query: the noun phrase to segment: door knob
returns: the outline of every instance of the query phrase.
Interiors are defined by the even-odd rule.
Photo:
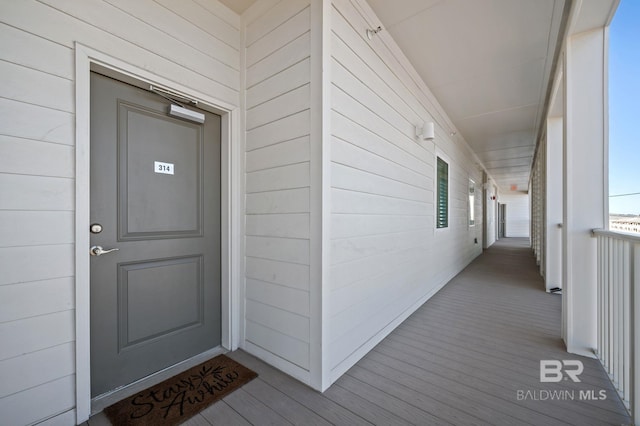
[[[110,253],[114,251],[118,251],[120,249],[118,248],[114,248],[105,250],[100,246],[93,246],[90,248],[90,252],[91,256],[99,256],[101,255]]]

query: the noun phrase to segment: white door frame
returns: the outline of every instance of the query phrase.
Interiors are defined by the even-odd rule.
[[[137,66],[125,62],[77,42],[75,48],[76,149],[75,218],[75,297],[76,315],[75,319],[76,341],[76,420],[78,424],[87,420],[91,414],[90,369],[90,293],[89,238],[90,214],[90,71],[95,70],[127,83],[146,88],[151,84],[165,88],[199,101],[199,107],[221,115],[221,273],[222,277],[221,294],[221,309],[222,345],[225,349],[234,350],[238,347],[240,327],[240,305],[239,301],[241,253],[241,189],[240,120],[240,108],[236,106],[199,92]]]

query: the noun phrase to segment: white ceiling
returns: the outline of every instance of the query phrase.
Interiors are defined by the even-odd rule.
[[[444,108],[460,133],[476,153],[483,164],[502,190],[527,190],[531,164],[550,79],[551,71],[565,0],[368,0],[385,30],[390,33]],[[237,13],[242,13],[256,0],[220,0]]]
[[[218,0],[232,10],[239,14],[241,14],[253,4],[257,1],[255,0]]]
[[[386,30],[390,33],[444,108],[458,130],[476,153],[502,190],[527,190],[530,169],[547,92],[554,53],[565,0],[368,0]]]

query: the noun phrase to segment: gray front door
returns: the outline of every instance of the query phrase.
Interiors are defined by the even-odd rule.
[[[91,78],[91,223],[91,246],[119,250],[91,257],[91,392],[94,397],[147,376],[219,345],[221,337],[220,286],[220,117],[207,112],[205,123],[199,124],[167,115],[169,102],[156,94],[92,73]]]

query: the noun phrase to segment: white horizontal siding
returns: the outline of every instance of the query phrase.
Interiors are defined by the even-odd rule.
[[[50,74],[72,80],[74,75],[74,59],[71,47],[62,45],[14,27],[1,23],[0,26],[0,48],[3,60],[32,69],[46,72]]]
[[[70,211],[35,211],[11,210],[9,211],[0,211],[0,247],[30,246],[39,245],[64,244],[72,244],[74,233],[74,213]]]
[[[309,370],[309,343],[296,339],[286,334],[283,329],[277,330],[272,329],[263,325],[269,321],[260,318],[257,322],[247,319],[246,322],[246,333],[254,337],[248,342],[261,348],[268,348],[272,354],[286,360],[294,365],[306,370]]]
[[[248,257],[246,261],[246,276],[248,278],[306,291],[309,286],[309,265],[265,259],[254,257]]]
[[[246,171],[250,172],[280,167],[306,162],[310,161],[309,152],[309,136],[307,135],[302,137],[272,145],[251,151],[246,154]]]
[[[264,214],[248,215],[246,218],[246,235],[254,236],[305,239],[309,239],[309,213],[303,214],[272,214],[268,215]]]
[[[74,285],[73,278],[68,277],[38,281],[34,281],[25,283],[4,285],[0,286],[0,298],[4,303],[2,311],[0,311],[0,323],[35,317],[48,314],[70,310],[74,308]]]
[[[530,210],[529,205],[530,203],[528,194],[517,193],[513,194],[507,193],[499,195],[499,202],[506,205],[506,216],[505,237],[530,237]]]
[[[3,135],[68,145],[74,145],[74,133],[75,129],[73,113],[53,109],[46,107],[21,102],[1,97],[2,93],[0,91],[0,126]]]
[[[257,9],[265,6],[265,10],[251,12],[257,15],[247,19],[245,31],[246,89],[245,99],[246,121],[245,271],[245,325],[244,348],[286,371],[299,377],[310,369],[310,192],[310,111],[311,103],[310,80],[310,7],[308,1],[284,0],[270,5],[256,4]]]
[[[310,36],[308,32],[298,37],[247,69],[246,74],[246,85],[249,89],[261,82],[277,74],[303,60],[309,57],[309,52]],[[252,103],[250,99],[247,99],[248,104]]]
[[[377,153],[373,153],[369,149],[365,149],[353,143],[351,138],[348,142],[341,138],[348,136],[342,134],[340,130],[337,129],[331,145],[332,149],[332,159],[334,163],[345,165],[374,174],[375,173],[385,178],[428,190],[433,188],[433,177],[427,175],[429,166],[425,165],[422,166],[422,174],[403,166],[401,162],[396,162]]]
[[[74,273],[75,145],[75,72],[74,43],[78,42],[233,106],[240,104],[240,17],[214,0],[143,0],[132,2],[124,0],[92,0],[80,2],[65,0],[3,2],[0,26],[0,72],[5,82],[0,89],[0,269],[0,375],[0,411],[3,423],[17,425],[35,423],[48,418],[53,425],[74,418],[75,390],[74,330],[75,302]],[[284,201],[269,205],[256,200],[256,208],[277,209]]]
[[[309,313],[309,300],[308,291],[279,285],[247,278],[246,293],[247,300],[250,300],[277,308],[284,311],[308,317]]]
[[[371,214],[378,215],[382,214],[391,215],[418,215],[422,214],[426,216],[429,214],[429,207],[427,198],[417,201],[405,200],[399,197],[386,196],[382,195],[365,193],[353,190],[345,190],[334,188],[332,191],[332,208],[334,213],[343,214]]]
[[[57,210],[72,211],[74,208],[74,194],[75,188],[73,179],[48,177],[28,175],[0,174],[0,193],[4,194],[0,200],[0,210]]]
[[[247,173],[246,180],[246,187],[247,193],[251,193],[309,187],[310,183],[310,177],[309,162],[297,164],[288,165]]]
[[[332,236],[334,240],[366,236],[371,234],[371,229],[376,229],[378,235],[390,234],[398,232],[409,232],[417,230],[427,229],[431,230],[433,227],[432,219],[425,221],[425,215],[417,215],[413,216],[409,215],[374,215],[370,214],[366,215],[340,214],[334,213],[331,218],[331,224]]]
[[[0,61],[0,73],[3,77],[3,97],[5,98],[67,112],[74,112],[74,89],[73,82],[66,78],[57,76],[44,72],[5,61]]]
[[[275,98],[284,93],[287,89],[292,90],[308,84],[310,71],[310,58],[305,59],[258,83],[247,90],[247,108],[251,108]]]
[[[136,20],[130,21],[125,13],[118,13],[117,9],[103,2],[95,1],[90,4],[84,2],[66,1],[51,1],[45,4],[31,0],[20,2],[9,2],[3,5],[3,21],[7,24],[72,49],[75,42],[79,41],[103,52],[133,64],[139,64],[151,72],[157,73],[205,94],[227,101],[231,104],[237,104],[238,98],[239,81],[235,83],[235,87],[230,87],[221,81],[217,81],[209,69],[196,68],[202,64],[212,62],[194,54],[194,61],[189,60],[178,62],[175,58],[182,58],[191,48],[183,43],[179,44],[168,36],[162,36],[161,32]],[[114,15],[131,23],[131,29],[125,29],[121,20],[112,19]],[[128,35],[121,31],[133,32],[136,30],[132,40],[127,39]],[[165,39],[169,45],[163,45],[155,36]],[[172,27],[162,29],[170,34],[176,30]],[[155,12],[151,9],[147,11],[151,17]],[[70,58],[73,62],[73,53],[69,49]],[[163,8],[157,2],[155,8]],[[239,64],[239,55],[234,61]],[[106,13],[108,6],[112,9]],[[105,12],[97,14],[97,10]],[[174,50],[178,45],[180,50]]]
[[[246,117],[246,124],[248,131],[264,125],[298,113],[309,109],[309,86],[308,84],[280,95],[275,98],[265,102],[247,110]]]
[[[237,91],[239,78],[239,55],[237,49],[224,43],[215,43],[213,39],[209,40],[216,52],[209,56],[194,48],[191,42],[180,41],[184,36],[180,29],[180,20],[176,19],[177,25],[168,27],[162,24],[161,17],[165,12],[158,3],[151,2],[143,15],[135,9],[130,12],[119,9],[124,5],[114,1],[119,7],[114,6],[105,0],[87,0],[80,2],[69,0],[41,0],[44,4],[96,29],[134,45],[142,47],[150,53],[164,57],[181,66],[187,66],[194,72],[206,78],[212,75],[216,75],[216,82]],[[194,10],[189,13],[185,10],[193,2],[185,1],[178,7],[194,21],[199,21],[205,9]],[[158,21],[158,28],[148,24],[147,20]],[[143,20],[130,13],[142,15]],[[186,26],[193,27],[193,22]]]
[[[67,426],[75,424],[77,416],[76,409],[72,409],[67,411],[53,416],[44,421],[38,423],[38,426]]]
[[[246,45],[250,46],[262,39],[277,28],[273,23],[281,23],[287,21],[294,16],[299,15],[301,11],[306,10],[309,3],[307,0],[290,0],[286,1],[276,1],[274,5],[261,14],[258,19],[252,20],[246,29]]]
[[[74,340],[74,312],[70,310],[9,322],[0,323],[0,334],[3,344],[0,348],[0,360],[4,360],[32,352],[41,350],[64,343],[70,342]]]
[[[309,241],[304,239],[290,239],[263,237],[248,236],[246,239],[246,256],[262,259],[271,260],[294,263],[304,265],[309,265],[310,255]]]
[[[251,300],[247,300],[247,320],[259,324],[272,330],[277,330],[290,337],[305,343],[309,343],[308,338],[309,318],[298,314],[288,312],[281,309]]]
[[[246,146],[248,151],[290,140],[306,136],[309,134],[309,111],[306,109],[296,113],[248,131],[246,137]]]
[[[362,260],[374,256],[379,257],[384,256],[391,256],[398,251],[403,252],[409,249],[415,249],[423,246],[433,230],[429,229],[420,231],[414,230],[407,232],[384,234],[370,233],[367,236],[332,240],[331,251],[331,264],[335,266],[339,265],[344,262],[352,262]],[[369,273],[362,271],[363,276]],[[387,260],[384,264],[391,265]]]
[[[69,178],[74,178],[75,154],[73,146],[45,142],[34,140],[0,135],[0,169],[4,173]]]
[[[73,342],[68,342],[44,350],[32,352],[22,357],[16,357],[0,362],[0,374],[3,379],[0,383],[0,397],[5,397],[9,395],[21,392],[47,382],[71,375],[75,373],[74,354],[75,348]],[[32,368],[30,367],[37,364],[38,368]]]
[[[18,425],[39,423],[40,421],[66,412],[74,407],[75,403],[75,375],[69,375],[11,395],[0,399],[0,411],[3,415],[2,422],[11,425]]]
[[[375,171],[365,171],[333,162],[331,170],[332,187],[339,189],[366,193],[371,194],[385,195],[403,200],[418,201],[429,199],[432,195],[433,191],[409,184],[393,180],[375,173]]]
[[[328,341],[331,381],[335,380],[370,349],[401,318],[408,315],[418,301],[425,300],[481,252],[481,226],[469,226],[469,179],[480,182],[481,176],[466,145],[449,137],[448,132],[436,122],[436,142],[418,140],[415,136],[415,125],[442,117],[442,110],[434,105],[429,90],[414,81],[414,76],[399,59],[403,56],[385,32],[369,42],[362,29],[370,27],[352,1],[334,0],[331,19],[332,30],[331,95],[331,205],[330,288]],[[436,155],[442,155],[449,163],[449,228],[435,231],[435,186],[434,182]],[[476,225],[482,216],[482,200],[475,197]],[[374,14],[364,2],[358,2],[370,15]],[[479,235],[480,243],[473,242]]]
[[[221,46],[215,41],[220,41],[236,50],[240,50],[240,18],[218,2],[206,0],[184,0],[178,3],[172,0],[154,0],[172,13],[166,13],[166,20],[160,21],[159,14],[152,20],[152,25],[165,29],[167,24],[174,26],[173,36],[193,45],[202,45],[202,49],[214,58],[219,57],[219,50]],[[135,17],[147,16],[149,8],[163,12],[152,4],[151,0],[144,0],[150,3],[147,8],[139,8],[140,13],[136,13]],[[239,69],[239,59],[238,55],[233,55],[231,62],[235,68]],[[133,7],[128,3],[139,3],[125,0],[118,0],[118,4],[127,7]],[[214,37],[204,37],[203,32]],[[176,15],[182,18],[176,20]],[[114,0],[108,0],[111,4]]]
[[[358,257],[332,265],[331,290],[337,292],[340,288],[348,287],[362,280],[367,280],[384,274],[388,269],[388,265],[396,265],[401,263],[406,260],[416,260],[416,257],[424,256],[424,251],[420,249],[419,245],[415,246],[407,245],[404,247],[400,247],[376,253],[370,251],[368,255]]]
[[[285,19],[287,15],[271,16],[264,16],[257,21],[271,20],[274,24],[271,30],[255,41],[247,45],[246,52],[246,62],[249,67],[262,60],[301,35],[307,33],[310,29],[310,8],[307,2],[296,2],[299,8],[299,12],[292,17]],[[248,27],[255,25],[255,22]]]
[[[57,278],[69,277],[74,275],[74,248],[72,244],[55,245],[20,246],[14,247],[0,248],[0,270],[2,270],[2,274],[0,274],[0,285],[11,284],[20,284],[32,281],[36,281]]]
[[[297,213],[307,213],[309,210],[309,188],[303,188],[301,189],[294,189],[277,191],[265,193],[247,194],[246,203],[246,210],[247,214],[254,215]]]

